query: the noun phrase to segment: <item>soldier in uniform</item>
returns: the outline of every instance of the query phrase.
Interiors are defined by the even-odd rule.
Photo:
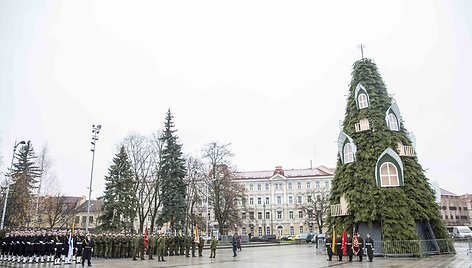
[[[76,249],[75,247],[76,255],[76,263],[81,263],[82,256],[83,246],[84,237],[83,237],[81,232],[76,232],[75,238],[76,242]]]
[[[365,246],[367,251],[367,255],[370,263],[371,261],[372,263],[374,256],[374,243],[373,239],[372,239],[370,234],[368,232],[365,242]]]
[[[336,249],[336,253],[338,256],[338,261],[342,261],[343,252],[342,245],[342,239],[340,235],[338,234],[336,238],[336,243],[335,247]]]
[[[333,253],[332,248],[332,240],[330,236],[328,235],[330,234],[326,234],[326,240],[325,242],[328,258],[327,260],[330,261],[332,260]]]
[[[353,243],[352,238],[348,232],[347,237],[346,243],[347,251],[347,255],[349,259],[350,262],[352,262],[353,254],[353,247],[352,249]]]
[[[169,241],[168,246],[168,255],[170,256],[174,256],[174,250],[175,236],[170,236],[168,240]]]
[[[360,262],[362,262],[362,260],[364,253],[364,242],[360,234],[357,234],[358,238],[359,250],[357,254],[358,257]]]
[[[215,237],[212,237],[210,248],[211,249],[210,258],[215,258],[216,256],[216,250],[218,242]]]
[[[190,257],[190,248],[192,243],[192,239],[191,236],[187,236],[189,235],[182,237],[184,238],[185,248],[185,255],[186,257]]]
[[[154,235],[150,235],[148,239],[148,256],[149,260],[153,260],[153,256],[155,247],[155,240]]]
[[[144,235],[140,235],[139,238],[139,255],[141,260],[144,260]]]
[[[166,254],[166,248],[167,250],[166,241],[167,240],[166,237],[163,235],[161,235],[158,239],[158,261],[165,261],[164,257]]]
[[[83,241],[83,246],[82,257],[81,266],[84,267],[84,263],[86,259],[88,263],[88,267],[91,267],[91,261],[93,245],[93,241],[91,238],[90,234],[87,234],[87,235]]]
[[[62,251],[62,241],[60,235],[56,232],[55,231],[53,235],[54,239],[54,263],[55,265],[59,265]]]
[[[47,262],[51,262],[54,260],[55,250],[55,237],[53,236],[53,232],[49,231],[48,230],[46,237],[46,256],[47,254],[46,260]]]
[[[199,257],[201,257],[204,255],[202,254],[205,241],[204,240],[202,236],[200,236],[199,239],[198,245],[198,249]]]
[[[131,256],[134,261],[136,261],[136,257],[138,252],[139,246],[139,239],[137,235],[135,235],[132,237],[131,246]]]

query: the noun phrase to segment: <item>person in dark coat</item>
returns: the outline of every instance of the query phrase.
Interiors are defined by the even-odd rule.
[[[81,264],[83,268],[84,267],[84,263],[86,259],[87,261],[88,267],[91,267],[91,258],[93,247],[93,242],[90,236],[90,234],[87,234],[87,235],[83,241],[82,248],[83,246],[82,256],[82,260]]]
[[[236,251],[237,253],[237,233],[233,235],[232,239],[232,243],[233,257],[236,257],[237,256]]]
[[[335,244],[336,253],[338,256],[338,261],[342,261],[343,252],[342,245],[342,239],[340,235],[338,234],[336,238],[336,246]]]
[[[76,239],[75,237],[76,244],[75,242],[76,247],[75,251],[76,253],[76,263],[81,263],[83,248],[83,239],[84,239],[81,233],[77,232],[76,233]]]
[[[353,247],[353,242],[352,238],[349,233],[347,234],[346,245],[347,255],[349,259],[350,262],[352,262],[353,256],[353,250],[352,245]]]
[[[367,251],[367,255],[370,263],[371,261],[372,263],[374,256],[374,243],[373,239],[372,239],[370,234],[368,232],[365,242],[365,246]]]
[[[326,233],[326,237],[325,244],[326,248],[328,257],[327,261],[331,261],[332,259],[333,254],[332,247],[332,238],[327,234]]]

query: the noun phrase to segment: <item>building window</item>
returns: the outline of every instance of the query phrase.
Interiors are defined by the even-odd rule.
[[[307,198],[308,203],[312,203],[312,196],[310,195],[308,195]]]
[[[290,196],[288,198],[288,203],[291,204],[293,203],[293,198],[294,197]]]
[[[258,184],[257,186],[257,190],[260,191],[261,191],[262,187],[261,188],[261,184]]]
[[[297,196],[297,203],[300,204],[302,203],[302,196]]]
[[[397,169],[394,164],[393,164],[389,162],[386,162],[381,165],[380,170],[381,186],[385,187],[394,186],[399,186],[398,172]]]
[[[363,93],[359,94],[358,97],[359,109],[367,108],[368,107],[368,103],[367,96]]]
[[[255,198],[251,197],[249,199],[249,204],[252,205],[254,204],[254,199]]]
[[[75,223],[78,224],[80,223],[80,216],[76,216],[75,219]]]
[[[445,219],[448,219],[448,215],[445,215]]]
[[[259,227],[258,230],[258,235],[261,236],[262,236],[262,227]]]
[[[300,226],[299,229],[300,234],[302,234],[304,230],[303,226]]]
[[[329,181],[325,181],[325,188],[329,188],[330,186],[330,185]]]
[[[459,219],[460,218],[459,215],[456,215],[456,219]]]
[[[252,191],[254,190],[253,184],[250,184],[249,186],[249,190]]]
[[[242,230],[242,234],[245,235],[247,234],[247,232],[245,227],[243,227]]]
[[[294,233],[294,227],[292,226],[291,225],[289,229],[290,231],[290,235],[292,235],[293,237]]]
[[[254,212],[249,212],[249,216],[251,220],[254,220]]]
[[[265,200],[265,204],[269,204],[270,202],[268,201],[270,201],[269,197],[266,197]]]
[[[269,189],[269,185],[267,182],[265,185],[265,190],[269,190],[270,188]]]
[[[253,237],[254,235],[254,227],[250,227],[250,232]]]
[[[82,224],[85,224],[86,222],[86,216],[82,216]]]
[[[318,190],[320,187],[320,182],[321,181],[317,180],[315,182],[315,186]]]
[[[270,235],[271,233],[270,232],[270,228],[268,225],[266,228],[266,235]]]
[[[281,200],[282,200],[281,196],[277,196],[277,204],[281,204],[282,203]]]
[[[268,220],[270,219],[270,212],[266,212],[265,215],[265,219]]]
[[[259,197],[257,199],[257,204],[260,205],[262,204],[262,199],[263,198]]]
[[[292,182],[288,182],[288,189],[291,190],[292,188]]]
[[[390,130],[399,131],[399,128],[397,118],[395,115],[396,114],[390,113],[388,117],[389,128]]]
[[[262,219],[262,212],[258,212],[258,219]]]
[[[277,182],[275,185],[275,190],[279,190],[279,184]]]
[[[93,223],[93,216],[90,216],[89,219],[89,223]]]
[[[297,182],[297,187],[298,189],[302,189],[302,185],[301,182]]]
[[[450,205],[449,210],[457,210],[457,207],[455,206],[451,206]]]
[[[246,213],[244,211],[242,214],[242,219],[246,219]]]
[[[280,220],[282,219],[282,211],[277,211],[277,219]]]
[[[345,164],[353,162],[354,160],[352,148],[350,143],[346,143],[344,147],[343,152],[344,157],[343,159]]]
[[[306,188],[309,189],[311,188],[311,182],[309,181],[307,182],[306,183]]]
[[[293,211],[289,211],[289,219],[293,219],[294,218]]]
[[[299,219],[303,219],[303,211],[301,210],[299,210],[299,216],[298,214],[299,218]]]
[[[464,207],[463,210],[466,211],[469,209],[466,207]]]

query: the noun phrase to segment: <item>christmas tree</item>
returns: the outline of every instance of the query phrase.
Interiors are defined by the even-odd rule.
[[[439,206],[435,201],[434,193],[422,168],[418,161],[413,143],[414,139],[406,129],[398,107],[393,98],[389,95],[375,64],[369,59],[362,59],[354,63],[345,117],[338,141],[338,160],[330,198],[331,207],[330,226],[338,230],[353,228],[365,236],[368,231],[378,240],[434,240],[447,237],[447,233],[439,212]]]

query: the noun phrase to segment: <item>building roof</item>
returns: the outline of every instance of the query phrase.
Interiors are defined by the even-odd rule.
[[[320,166],[315,168],[299,169],[288,169],[282,170],[283,167],[277,166],[275,170],[255,171],[248,171],[236,172],[234,175],[236,180],[253,179],[268,179],[272,177],[276,174],[280,174],[288,178],[311,177],[330,176],[334,176],[334,169],[328,168],[324,166]]]
[[[441,194],[441,196],[457,196],[457,194],[455,194],[446,190],[442,188],[440,188]]]
[[[104,204],[103,200],[91,200],[90,203],[90,212],[95,212],[102,211],[103,209]],[[77,212],[87,212],[87,209],[88,201],[85,201],[82,205],[77,208]]]

